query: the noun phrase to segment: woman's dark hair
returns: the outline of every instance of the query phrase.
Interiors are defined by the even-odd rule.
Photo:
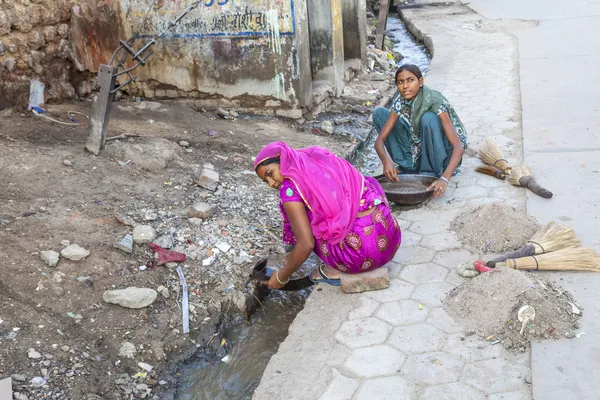
[[[419,67],[413,64],[404,64],[399,67],[396,72],[395,76],[395,80],[397,83],[398,76],[401,72],[406,71],[408,71],[412,73],[419,79],[423,77],[422,73]]]
[[[278,157],[274,157],[266,159],[258,164],[256,167],[257,170],[260,167],[269,165],[274,164],[280,164],[280,156],[276,156]]]

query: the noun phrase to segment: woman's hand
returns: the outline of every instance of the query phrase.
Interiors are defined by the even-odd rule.
[[[438,198],[442,196],[445,192],[448,184],[445,180],[439,179],[438,179],[430,185],[427,189],[427,191],[433,191],[433,196],[434,198]]]
[[[391,181],[393,182],[397,182],[399,181],[396,168],[394,166],[393,162],[388,159],[384,162],[384,166],[383,166],[385,176]]]
[[[266,281],[261,281],[262,284],[270,289],[275,290],[281,289],[281,288],[286,285],[280,283],[277,279],[277,272],[274,272],[271,277],[270,280]]]

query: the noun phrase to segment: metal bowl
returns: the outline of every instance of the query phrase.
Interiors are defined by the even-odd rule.
[[[430,198],[434,192],[426,190],[430,185],[438,179],[436,177],[413,174],[398,174],[399,182],[393,182],[389,180],[383,175],[373,177],[381,184],[388,200],[399,205],[414,205],[419,204]]]

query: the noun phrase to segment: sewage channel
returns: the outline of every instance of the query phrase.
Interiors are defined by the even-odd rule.
[[[177,400],[247,400],[251,398],[271,357],[277,350],[280,343],[288,336],[288,329],[298,312],[302,310],[306,297],[310,294],[311,288],[297,292],[272,292],[263,303],[262,307],[252,316],[251,321],[247,322],[242,318],[227,321],[223,336],[232,344],[228,362],[210,360],[199,354],[179,369],[180,374]],[[409,63],[418,65],[424,73],[428,70],[430,57],[424,46],[417,43],[396,14],[391,14],[388,19],[387,26],[388,34],[394,44],[394,51],[405,56],[398,64]],[[365,129],[367,117],[361,117],[361,121],[355,120],[341,133],[353,136],[360,140],[363,144],[358,150],[353,160],[354,165],[365,175],[372,175],[380,164],[373,146],[376,138],[376,133],[371,129]],[[318,261],[313,254],[302,270],[310,271]]]

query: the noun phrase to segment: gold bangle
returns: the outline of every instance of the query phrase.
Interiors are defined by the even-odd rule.
[[[290,279],[289,277],[287,280],[288,281],[283,282],[279,279],[278,272],[277,270],[276,274],[276,278],[279,284],[284,285],[288,283],[289,283]]]

